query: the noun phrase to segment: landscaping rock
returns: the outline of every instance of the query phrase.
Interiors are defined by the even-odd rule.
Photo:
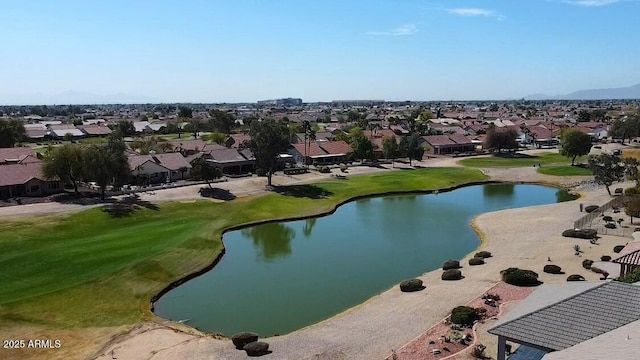
[[[601,257],[601,261],[608,262],[606,261],[611,261],[612,258],[610,257],[612,256],[604,255],[602,256]]]
[[[488,258],[492,257],[492,254],[488,251],[479,251],[481,252],[477,252],[474,256],[476,258]]]
[[[596,205],[589,205],[584,208],[585,212],[590,213],[598,209],[600,207]]]
[[[245,347],[244,346],[250,343],[255,342],[258,340],[259,336],[258,334],[251,332],[241,332],[233,335],[231,339],[236,348],[241,350]]]
[[[474,266],[481,265],[485,264],[485,262],[483,258],[475,257],[470,259],[469,260],[469,265]]]
[[[419,279],[411,279],[407,280],[403,280],[400,284],[400,290],[403,292],[412,292],[419,291],[425,289],[425,286],[423,286],[423,281]]]
[[[461,271],[456,269],[449,269],[444,271],[441,277],[442,280],[451,281],[459,280],[463,278]]]
[[[545,273],[556,274],[563,274],[563,273],[560,266],[549,264],[551,265],[545,265],[543,269],[543,270]]]
[[[567,281],[585,281],[585,279],[582,275],[576,274],[571,274],[567,279]]]
[[[246,344],[243,349],[244,350],[245,350],[248,356],[261,356],[269,353],[269,344],[265,342],[262,342],[257,341]]]
[[[577,238],[588,239],[595,239],[597,236],[597,230],[593,229],[569,229],[562,232],[562,236],[567,237]]]
[[[458,260],[448,260],[443,263],[442,268],[444,270],[454,269],[458,269],[461,268],[460,264]]]
[[[619,253],[624,249],[625,245],[616,245],[618,246],[614,246],[613,251],[615,253]]]

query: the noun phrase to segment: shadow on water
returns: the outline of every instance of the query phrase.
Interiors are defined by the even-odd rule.
[[[305,225],[303,227],[303,234],[306,236],[304,237],[309,237],[311,234],[314,227],[316,223],[317,218],[310,218],[305,221]]]
[[[131,216],[134,212],[144,208],[155,211],[159,211],[159,207],[155,204],[148,201],[141,200],[138,194],[133,194],[125,197],[120,200],[114,201],[107,205],[102,208],[102,211],[115,218],[119,218]]]
[[[515,192],[515,184],[491,184],[483,187],[483,195],[487,197],[498,197],[496,196],[505,197],[512,197]]]
[[[254,247],[257,251],[258,258],[269,261],[281,257],[286,257],[291,255],[291,242],[295,236],[295,231],[291,228],[283,223],[270,223],[243,229],[242,228],[241,233],[244,237],[249,238],[253,241]]]
[[[303,185],[274,186],[273,190],[281,195],[297,197],[304,197],[314,199],[328,198],[330,196],[334,194],[327,190],[315,185],[303,184]]]
[[[576,200],[579,196],[575,194],[568,192],[564,190],[558,190],[555,194],[557,202],[560,203],[560,202],[564,202]]]
[[[227,189],[203,187],[198,191],[202,197],[221,200],[228,201],[234,200],[237,197]]]

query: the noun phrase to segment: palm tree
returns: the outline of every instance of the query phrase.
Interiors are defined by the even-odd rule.
[[[304,133],[304,148],[305,152],[304,157],[304,161],[308,169],[309,162],[307,158],[308,151],[310,146],[310,142],[316,140],[316,133],[314,128],[313,128],[308,120],[305,120],[302,125],[302,129]]]

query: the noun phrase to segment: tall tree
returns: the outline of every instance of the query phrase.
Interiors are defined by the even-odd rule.
[[[607,154],[603,154],[589,157],[589,167],[593,172],[596,184],[597,183],[605,186],[608,193],[611,196],[610,187],[615,182],[623,181],[625,168],[618,156]]]
[[[395,135],[391,135],[393,136],[386,136],[384,137],[382,142],[383,148],[383,154],[386,159],[391,159],[392,161],[392,166],[393,168],[393,163],[398,154],[398,143],[397,143]]]
[[[193,109],[189,107],[185,106],[179,106],[178,109],[178,117],[181,118],[192,118],[193,116]]]
[[[201,180],[206,181],[207,185],[211,188],[211,180],[213,180],[222,177],[222,172],[219,168],[211,166],[207,163],[205,159],[201,158],[196,158],[191,163],[192,166],[191,171],[191,177],[196,180]]]
[[[211,119],[209,121],[211,130],[227,134],[229,134],[236,124],[236,120],[235,116],[231,113],[215,109],[210,110]]]
[[[112,130],[118,133],[121,137],[125,137],[132,136],[136,134],[136,130],[134,125],[133,122],[125,120],[121,120],[116,123],[112,128]]]
[[[410,166],[412,166],[412,160],[421,160],[424,154],[424,149],[420,145],[420,135],[417,133],[412,133],[408,138],[407,143],[406,156],[409,158]]]
[[[631,139],[640,135],[640,114],[637,112],[628,116],[626,119],[622,120],[619,119],[614,121],[611,126],[609,131],[612,137],[621,139],[622,143],[627,139]]]
[[[71,183],[74,188],[74,192],[78,194],[78,183],[82,177],[85,164],[85,158],[83,148],[79,145],[66,144],[62,146],[54,148],[43,158],[44,162],[42,170],[45,178],[52,179],[57,177],[65,183]]]
[[[517,137],[517,131],[512,128],[497,128],[493,127],[488,129],[486,138],[484,143],[485,148],[496,150],[500,153],[504,149],[515,149],[519,146],[516,139]]]
[[[23,140],[25,131],[24,126],[22,122],[17,120],[8,120],[0,119],[0,148],[6,148],[13,147],[17,143]]]
[[[316,133],[315,129],[308,120],[305,120],[302,124],[302,130],[304,134],[304,138],[305,142],[304,144],[305,152],[304,157],[305,155],[305,162],[308,168],[309,165],[307,160],[307,156],[309,149],[311,141],[315,141],[316,139]]]
[[[590,136],[576,129],[565,129],[560,136],[560,154],[567,157],[572,157],[572,161],[571,166],[575,165],[575,159],[579,156],[583,156],[589,154],[592,146]]]
[[[272,187],[272,176],[277,166],[278,156],[282,153],[286,152],[290,144],[288,137],[288,130],[285,124],[276,121],[272,118],[261,121],[256,121],[252,122],[249,132],[251,140],[242,144],[242,147],[249,148],[252,152],[256,160],[257,167],[265,171],[267,175],[267,186]]]
[[[84,175],[87,180],[96,182],[100,189],[101,200],[105,200],[105,192],[108,185],[120,186],[130,175],[130,168],[125,152],[125,145],[123,139],[116,134],[118,133],[112,133],[109,137],[109,141],[105,144],[95,144],[91,145],[87,148],[85,153],[84,170]]]
[[[630,215],[631,221],[629,222],[633,223],[633,218],[636,217],[636,218],[640,217],[640,198],[634,198],[632,201],[625,206],[625,212],[629,217]]]
[[[624,157],[623,161],[625,168],[625,173],[628,179],[635,181],[636,187],[640,187],[640,178],[638,168],[640,166],[640,162],[636,158],[630,157]]]
[[[373,160],[374,154],[373,149],[373,145],[369,139],[365,135],[360,127],[356,126],[349,131],[350,144],[353,150],[353,156],[358,159],[365,160]]]

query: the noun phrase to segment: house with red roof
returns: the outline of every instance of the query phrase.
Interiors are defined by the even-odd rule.
[[[191,166],[180,152],[174,153],[155,154],[145,155],[129,155],[128,160],[132,177],[136,178],[139,183],[153,184],[156,183],[171,182],[189,178]]]
[[[13,197],[26,196],[43,196],[58,193],[63,191],[63,186],[60,180],[52,179],[46,179],[42,174],[42,162],[31,148],[0,148],[0,199],[6,200]]]
[[[422,136],[422,146],[428,146],[432,154],[450,154],[468,152],[472,152],[476,150],[476,145],[469,137],[459,134],[448,134],[446,135],[434,135]]]
[[[299,143],[293,144],[289,151],[297,163],[310,164],[321,164],[319,165],[342,163],[349,161],[349,156],[353,151],[350,145],[343,141],[318,141],[309,143],[305,151],[305,144]]]

